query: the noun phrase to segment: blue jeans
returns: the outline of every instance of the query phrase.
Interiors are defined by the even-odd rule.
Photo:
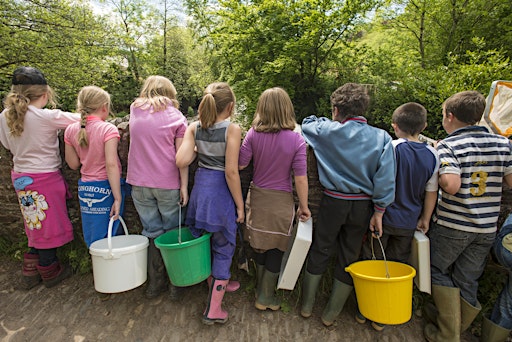
[[[461,296],[471,305],[477,306],[477,298],[478,280],[482,274],[486,264],[486,259],[489,253],[495,238],[496,233],[471,233],[445,227],[434,223],[429,232],[431,255],[431,270],[432,284],[442,286],[459,288]]]
[[[493,251],[498,262],[503,266],[508,269],[508,279],[504,287],[498,297],[495,303],[490,319],[498,325],[507,329],[512,330],[512,252],[503,245],[503,240],[507,235],[512,234],[512,213],[507,218],[499,232],[493,246]]]
[[[180,190],[161,189],[137,186],[132,186],[132,191],[131,195],[136,209],[140,217],[143,228],[142,235],[151,238],[156,238],[171,229],[179,226],[179,214]],[[182,213],[182,220],[185,214]]]

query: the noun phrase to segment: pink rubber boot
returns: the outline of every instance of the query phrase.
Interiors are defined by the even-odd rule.
[[[213,283],[209,291],[208,304],[203,315],[202,322],[207,325],[212,325],[215,323],[225,323],[228,319],[228,312],[222,309],[222,300],[224,296],[226,289],[229,280],[221,280],[213,278]]]
[[[229,281],[226,287],[226,292],[233,292],[237,291],[240,287],[240,283],[237,281],[233,280],[229,280]],[[214,277],[210,276],[207,278],[207,282],[209,289],[211,286],[212,278]]]

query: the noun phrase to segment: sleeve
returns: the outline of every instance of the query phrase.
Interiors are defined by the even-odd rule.
[[[292,162],[292,168],[295,176],[307,176],[307,163],[306,144],[304,139],[301,135],[297,133],[297,136],[295,145],[297,146],[295,155]]]
[[[6,149],[10,150],[9,140],[8,139],[6,131],[7,132],[8,132],[6,120],[4,115],[2,114],[0,114],[0,142]]]
[[[446,174],[461,174],[460,165],[456,156],[453,151],[447,143],[444,140],[438,143],[437,149],[437,153],[438,151],[440,165],[439,166],[439,175]]]
[[[177,128],[175,138],[183,138],[185,134],[188,124],[186,117],[180,112],[179,111],[180,115],[181,115],[179,124]]]
[[[120,136],[118,128],[113,124],[109,123],[108,124],[105,130],[104,138],[104,142],[106,142],[111,139],[115,138],[120,139]]]
[[[425,191],[428,191],[433,192],[438,190],[439,168],[440,163],[438,154],[436,150],[432,147],[429,145],[427,145],[427,148],[431,151],[435,158],[435,165],[431,178],[427,181],[425,189]]]
[[[374,192],[372,198],[375,211],[384,212],[387,206],[394,202],[395,190],[396,159],[391,137],[385,132],[383,132],[384,136],[384,143],[382,152],[378,163],[378,167],[373,179],[374,187]]]
[[[79,122],[81,118],[80,114],[76,113],[65,112],[57,109],[49,110],[51,109],[44,109],[45,113],[52,119],[51,121],[53,125],[54,125],[56,129],[63,129],[72,123]]]
[[[240,149],[238,165],[243,167],[248,166],[252,158],[253,153],[252,148],[252,142],[254,131],[251,127],[244,139],[242,145]]]
[[[312,115],[310,116],[305,118],[303,121],[301,126],[302,130],[302,134],[307,144],[313,148],[315,148],[317,141],[318,136],[321,130],[318,123],[319,119],[316,116]]]
[[[64,142],[69,145],[73,145],[72,143],[73,139],[74,129],[73,130],[73,125],[68,125],[70,126],[67,126],[64,132]]]

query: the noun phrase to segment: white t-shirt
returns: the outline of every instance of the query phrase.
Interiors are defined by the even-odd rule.
[[[80,121],[80,115],[59,110],[42,109],[29,105],[24,122],[24,130],[19,137],[11,136],[5,115],[5,109],[0,115],[0,141],[13,155],[14,171],[25,173],[38,173],[53,172],[61,168],[62,163],[60,153],[58,136],[59,130],[66,128],[69,124]]]

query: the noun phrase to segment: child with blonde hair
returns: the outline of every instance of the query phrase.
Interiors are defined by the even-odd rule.
[[[5,110],[0,114],[0,142],[13,154],[13,169],[10,175],[17,194],[23,218],[30,251],[24,254],[22,270],[22,288],[31,289],[42,281],[46,287],[53,287],[72,274],[70,267],[62,264],[57,257],[57,248],[73,240],[73,228],[68,215],[66,203],[68,188],[61,171],[61,159],[59,147],[58,131],[81,119],[79,115],[55,109],[44,109],[47,104],[55,107],[54,93],[40,70],[32,67],[19,67],[14,71],[11,90],[6,97],[4,103]]]
[[[294,131],[296,124],[293,105],[286,91],[278,87],[265,90],[259,98],[253,123],[243,142],[240,152],[239,163],[241,169],[246,168],[253,159],[253,180],[250,186],[246,203],[247,213],[245,235],[254,251],[254,257],[257,267],[257,295],[255,307],[260,310],[278,310],[281,306],[275,295],[275,290],[280,271],[282,258],[290,240],[295,216],[295,204],[293,194],[292,177],[293,173],[299,202],[297,216],[302,221],[309,219],[311,215],[308,205],[308,190],[306,144],[301,134]]]
[[[102,89],[96,86],[86,86],[79,91],[77,102],[77,110],[81,115],[81,122],[68,126],[64,133],[65,149],[65,159],[70,168],[74,170],[80,168],[81,177],[78,182],[78,195],[80,203],[84,241],[88,247],[94,242],[107,236],[108,224],[111,217],[115,220],[123,213],[124,205],[124,190],[122,189],[121,166],[117,151],[120,135],[116,126],[106,121],[111,111],[111,102],[110,95]],[[114,223],[112,235],[116,235],[119,222]]]
[[[194,186],[191,192],[186,222],[195,238],[206,232],[212,233],[211,239],[212,259],[212,278],[209,283],[209,293],[207,306],[203,314],[203,323],[210,325],[216,323],[225,323],[228,319],[228,314],[221,305],[226,290],[231,291],[239,287],[239,284],[230,284],[230,268],[236,245],[237,222],[243,222],[245,214],[238,165],[238,158],[241,140],[241,129],[237,124],[231,123],[228,119],[233,115],[235,104],[235,95],[227,83],[213,83],[208,86],[205,91],[199,107],[199,122],[192,123],[187,129],[183,143],[176,156],[177,166],[181,168],[190,165],[197,155],[199,166],[195,174]]]
[[[145,81],[139,96],[131,105],[129,125],[130,129],[130,147],[128,157],[127,181],[132,187],[132,197],[143,227],[142,235],[147,236],[150,242],[148,249],[148,283],[145,294],[147,298],[153,298],[168,289],[169,281],[162,257],[154,242],[156,238],[179,225],[179,215],[180,205],[185,206],[188,201],[188,166],[180,169],[176,165],[176,152],[182,143],[187,126],[187,121],[185,117],[179,110],[179,104],[176,98],[176,89],[170,80],[162,76],[150,76]],[[171,299],[175,300],[179,298],[178,289],[171,284]]]

